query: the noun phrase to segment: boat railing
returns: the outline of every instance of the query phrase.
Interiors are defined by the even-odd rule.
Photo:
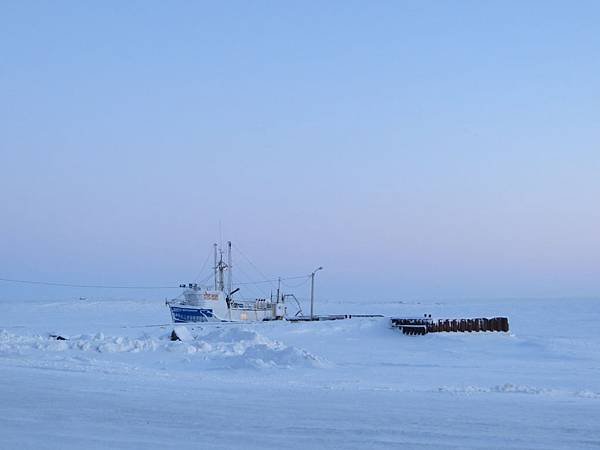
[[[273,303],[269,301],[263,300],[256,300],[254,301],[232,301],[230,305],[231,309],[257,310],[269,310],[273,308]]]

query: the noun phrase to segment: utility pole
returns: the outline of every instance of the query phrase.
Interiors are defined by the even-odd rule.
[[[311,285],[310,306],[310,317],[311,321],[314,320],[314,280],[316,272],[323,269],[323,267],[318,267],[318,268],[314,270],[311,274]]]

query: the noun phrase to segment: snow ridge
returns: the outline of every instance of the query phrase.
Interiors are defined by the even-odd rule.
[[[490,393],[513,394],[543,395],[552,396],[570,396],[591,399],[600,399],[600,393],[586,390],[580,391],[570,391],[545,388],[541,388],[524,385],[517,385],[510,383],[506,383],[501,385],[496,385],[491,387],[469,386],[457,387],[443,386],[438,388],[438,392],[457,394],[471,394]]]
[[[18,335],[5,330],[0,330],[0,355],[18,354],[22,355],[34,352],[52,353],[59,352],[75,353],[79,352],[112,353],[169,353],[185,355],[188,362],[194,362],[192,358],[197,359],[203,367],[212,369],[227,368],[235,369],[248,368],[261,369],[268,368],[325,367],[325,361],[303,349],[285,345],[278,341],[269,339],[255,331],[236,329],[213,330],[207,334],[183,341],[170,341],[170,333],[157,338],[145,335],[134,338],[122,336],[106,336],[101,332],[94,335],[82,335],[70,336],[62,340],[37,334],[29,335]]]

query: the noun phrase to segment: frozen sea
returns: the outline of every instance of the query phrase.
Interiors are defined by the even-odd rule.
[[[173,328],[164,300],[95,299],[50,301],[0,302],[0,449],[47,449],[284,448],[482,448],[555,449],[600,448],[600,301],[591,299],[407,301],[319,302],[319,313],[376,313],[403,316],[430,313],[435,317],[464,317],[509,316],[511,333],[442,333],[408,337],[389,327],[387,318],[365,318],[331,322],[297,323],[281,322],[187,326],[191,339],[173,342],[168,339]],[[64,336],[67,340],[51,339],[51,334]]]

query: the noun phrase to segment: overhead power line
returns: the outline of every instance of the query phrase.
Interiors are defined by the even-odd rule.
[[[87,288],[108,289],[180,289],[180,285],[162,286],[133,286],[113,285],[79,284],[59,282],[53,282],[30,280],[0,278],[0,282],[39,285],[53,286],[60,287]],[[255,281],[234,283],[236,285],[252,285],[277,282],[279,279],[280,281],[308,278],[309,276],[304,275],[302,276],[268,279],[259,281]],[[214,275],[211,274],[200,282],[201,284],[207,281]]]
[[[64,287],[87,288],[110,289],[179,289],[179,286],[130,286],[108,285],[75,284],[58,282],[48,282],[42,281],[24,280],[14,279],[0,278],[0,281],[5,282],[26,284],[41,285]]]

